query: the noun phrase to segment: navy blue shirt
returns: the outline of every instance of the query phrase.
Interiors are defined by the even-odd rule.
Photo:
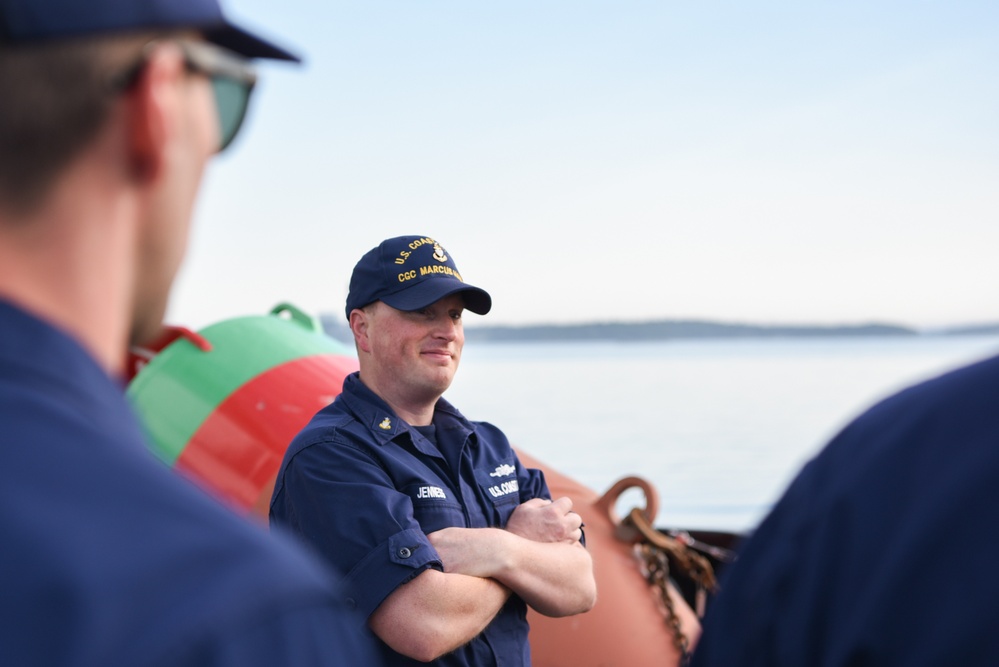
[[[154,458],[120,389],[73,339],[15,307],[0,300],[0,665],[72,667],[222,665],[245,666],[377,664],[372,647],[356,629],[362,622],[332,597],[335,583],[326,566],[297,545],[235,515]]]
[[[502,431],[487,423],[468,421],[444,399],[437,401],[433,421],[436,444],[398,417],[387,404],[365,386],[356,373],[345,378],[342,393],[316,416],[290,444],[277,478],[271,505],[271,525],[288,526],[312,542],[343,573],[342,597],[368,617],[390,593],[428,568],[442,569],[441,559],[425,535],[446,527],[503,527],[518,504],[536,497],[551,498],[541,471],[523,467]],[[514,594],[481,635],[433,664],[451,666],[530,665],[525,602]],[[424,665],[399,654],[380,641],[388,665]]]
[[[694,653],[693,666],[907,667],[999,665],[999,632],[996,624],[999,594],[999,356],[920,384],[881,402],[848,426],[802,471],[744,547],[738,561],[722,576],[721,592],[707,613],[703,635]]]

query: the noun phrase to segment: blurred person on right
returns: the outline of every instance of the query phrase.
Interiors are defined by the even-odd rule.
[[[692,663],[694,667],[936,667],[948,665],[991,667],[999,664],[999,633],[995,630],[999,575],[994,563],[999,543],[999,357],[994,357],[909,388],[877,404],[846,427],[799,474],[742,549],[737,561],[723,573],[720,592],[708,612]]]

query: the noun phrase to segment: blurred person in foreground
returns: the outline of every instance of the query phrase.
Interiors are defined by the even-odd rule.
[[[492,305],[489,293],[465,283],[452,258],[437,241],[420,235],[388,239],[362,257],[353,270],[345,309],[359,356],[360,371],[345,378],[342,394],[317,414],[290,445],[279,473],[271,503],[271,525],[288,526],[306,537],[344,573],[341,596],[363,613],[389,665],[431,664],[453,666],[530,665],[526,606],[551,617],[584,613],[594,605],[596,590],[591,559],[583,544],[581,520],[568,497],[552,501],[541,470],[524,468],[503,433],[490,423],[469,421],[442,397],[457,371],[464,343],[463,311],[486,314]]]
[[[999,356],[949,373],[907,389],[875,405],[838,434],[800,473],[745,545],[737,561],[724,572],[719,595],[708,610],[703,634],[693,656],[694,667],[923,667],[953,665],[989,667],[999,664],[999,635],[995,623],[999,586],[999,569],[994,565],[999,539]]]
[[[215,0],[0,0],[0,479],[0,664],[81,666],[208,665],[373,665],[371,648],[355,630],[355,618],[333,596],[335,581],[325,564],[298,545],[237,516],[158,462],[146,448],[139,424],[125,401],[121,378],[129,344],[145,342],[159,332],[171,284],[185,249],[192,208],[205,163],[232,140],[243,116],[255,76],[246,58],[297,59],[292,55],[228,23]]]

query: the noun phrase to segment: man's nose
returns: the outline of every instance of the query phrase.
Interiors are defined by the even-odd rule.
[[[460,324],[451,317],[446,315],[435,322],[435,334],[440,337],[444,338],[451,341],[457,337]]]

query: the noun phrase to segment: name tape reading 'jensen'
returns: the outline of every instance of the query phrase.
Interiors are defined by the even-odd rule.
[[[416,496],[419,499],[433,498],[442,499],[446,499],[447,497],[443,489],[437,486],[422,486],[418,488]]]

